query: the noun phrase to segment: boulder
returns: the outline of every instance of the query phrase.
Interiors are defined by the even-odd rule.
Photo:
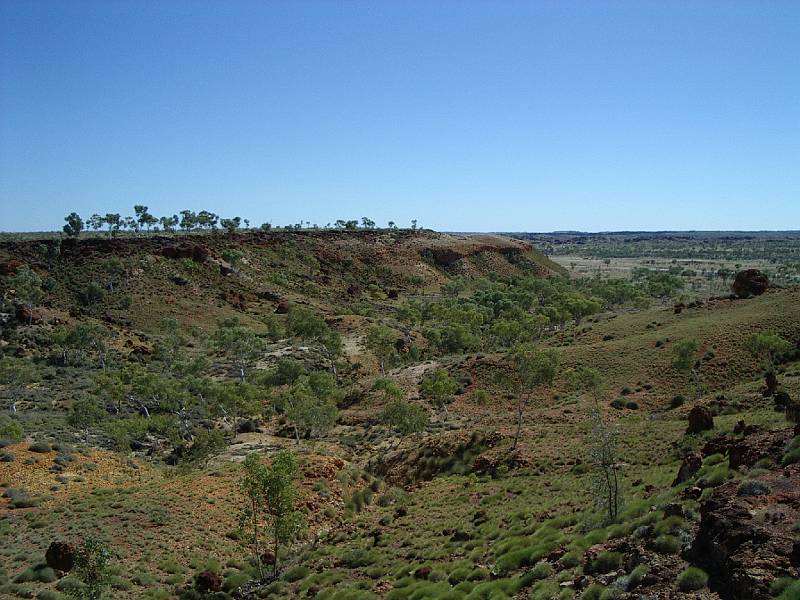
[[[696,453],[689,453],[684,459],[679,469],[675,480],[673,481],[672,486],[676,486],[689,480],[698,472],[702,465],[702,458],[700,454]]]
[[[746,298],[763,294],[769,286],[769,281],[766,275],[757,269],[749,269],[738,272],[732,285],[733,292],[740,298]]]
[[[204,246],[195,244],[193,245],[183,243],[177,245],[164,247],[161,252],[163,256],[172,259],[181,259],[188,258],[201,264],[207,260],[209,253],[208,249]]]
[[[195,590],[202,592],[217,592],[221,590],[222,583],[222,579],[219,574],[209,571],[203,571],[196,576],[195,581]]]
[[[55,541],[51,543],[45,554],[45,558],[47,565],[57,571],[68,572],[73,568],[76,554],[76,550],[74,546],[68,543]]]
[[[713,416],[709,410],[709,409],[703,406],[695,406],[690,410],[688,417],[688,425],[686,433],[689,434],[694,434],[713,429],[714,425]]]
[[[0,275],[6,276],[15,274],[18,268],[25,266],[24,262],[14,259],[10,259],[0,263]]]
[[[700,525],[690,551],[690,559],[707,571],[711,578],[711,587],[723,598],[734,600],[766,600],[773,597],[769,590],[772,582],[779,577],[796,576],[800,558],[794,538],[793,527],[800,517],[797,500],[800,483],[800,470],[793,466],[786,470],[777,469],[759,477],[758,482],[771,493],[755,495],[741,494],[741,481],[731,481],[715,489],[715,493],[700,505]]]

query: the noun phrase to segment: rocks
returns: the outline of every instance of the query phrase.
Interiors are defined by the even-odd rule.
[[[685,457],[680,467],[675,480],[673,481],[672,486],[676,486],[689,480],[698,472],[702,465],[702,457],[697,453],[691,453]]]
[[[163,256],[172,259],[181,259],[188,258],[199,263],[203,263],[207,260],[209,253],[208,249],[204,246],[200,245],[192,245],[183,243],[173,246],[167,246],[163,248],[161,252]]]
[[[217,592],[221,590],[222,583],[222,579],[219,574],[209,571],[203,571],[196,576],[195,581],[195,590],[202,592]]]
[[[75,560],[76,550],[74,546],[68,543],[55,541],[50,544],[45,554],[45,558],[47,565],[55,570],[63,572],[68,572],[73,568]]]
[[[19,260],[14,259],[10,259],[0,263],[0,275],[7,276],[15,274],[18,268],[25,266],[25,263]]]
[[[763,294],[769,286],[769,281],[766,275],[757,269],[749,269],[738,272],[732,285],[733,292],[740,298],[746,298]]]
[[[800,469],[794,465],[785,471],[778,469],[758,478],[763,488],[758,495],[737,495],[741,485],[734,481],[722,485],[700,507],[701,522],[691,552],[692,558],[708,572],[712,579],[712,587],[718,590],[721,597],[737,600],[757,600],[771,598],[770,585],[778,577],[788,576],[795,577],[800,561],[797,555],[792,528],[800,516],[799,504],[800,496]]]
[[[777,377],[774,371],[770,370],[765,375],[765,389],[763,392],[763,397],[768,397],[772,396],[776,393],[778,386],[778,382]]]
[[[686,433],[689,434],[696,434],[704,431],[713,429],[714,425],[713,416],[709,410],[709,409],[703,406],[695,406],[690,410],[688,417],[688,425]]]

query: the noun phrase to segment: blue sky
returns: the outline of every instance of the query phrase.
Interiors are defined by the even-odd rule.
[[[132,213],[132,204],[144,203],[158,216],[189,208],[281,225],[304,220],[320,223],[363,216],[447,230],[799,229],[800,218],[800,3],[792,1],[630,2],[305,1],[63,2],[0,1],[0,230],[60,229],[67,211]]]

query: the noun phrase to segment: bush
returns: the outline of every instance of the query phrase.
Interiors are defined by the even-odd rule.
[[[605,587],[597,583],[593,583],[586,588],[583,592],[581,596],[581,600],[600,600],[600,598],[605,589]]]
[[[680,551],[681,543],[677,537],[670,535],[661,535],[654,540],[654,547],[656,551],[662,554],[676,554]]]
[[[369,550],[365,549],[354,549],[346,552],[342,555],[341,564],[349,568],[354,568],[367,566],[376,562],[377,558],[375,554]]]
[[[670,408],[674,409],[678,408],[684,404],[686,400],[684,396],[680,395],[675,395],[672,399],[670,403]]]
[[[625,402],[622,398],[617,398],[610,403],[610,406],[615,409],[620,410],[624,408],[626,403]]]
[[[623,557],[621,553],[611,551],[607,551],[600,554],[591,564],[591,572],[598,573],[606,573],[619,568]]]
[[[24,430],[21,424],[16,420],[8,419],[6,420],[0,421],[0,439],[7,440],[11,442],[18,442],[22,440],[24,435]]]
[[[770,487],[766,484],[760,481],[750,480],[751,481],[746,481],[740,484],[737,490],[737,496],[756,496],[769,495],[771,491]]]
[[[46,453],[51,452],[52,448],[50,444],[45,442],[35,442],[28,447],[28,451],[36,453]]]
[[[796,436],[788,445],[781,461],[782,466],[787,466],[795,463],[800,462],[800,436]]]
[[[307,567],[300,565],[286,571],[283,575],[282,579],[288,582],[292,583],[300,580],[306,577],[311,571]]]
[[[699,590],[705,588],[708,582],[708,575],[701,569],[694,567],[689,567],[677,577],[676,582],[678,589],[685,592]]]
[[[777,600],[800,600],[800,581],[794,581],[787,584],[784,588]]]
[[[547,562],[540,562],[535,566],[531,572],[531,576],[535,579],[544,579],[548,577],[552,574],[553,570],[551,565]]]

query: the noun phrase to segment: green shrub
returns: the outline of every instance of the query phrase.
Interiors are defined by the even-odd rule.
[[[740,484],[737,489],[737,496],[755,496],[770,495],[771,490],[768,484],[755,480],[748,480]]]
[[[773,596],[778,596],[784,592],[790,585],[796,581],[790,577],[778,577],[771,582],[770,589],[770,594]]]
[[[310,572],[307,566],[300,565],[286,571],[282,577],[283,580],[292,583],[298,581],[306,577]]]
[[[800,436],[793,438],[787,447],[781,462],[782,466],[787,466],[795,463],[800,462]]]
[[[28,447],[28,451],[36,453],[46,453],[51,452],[52,448],[50,444],[45,442],[35,442]]]
[[[222,589],[227,592],[231,592],[243,586],[251,580],[250,574],[241,571],[227,576],[223,581],[222,585]]]
[[[689,567],[677,577],[676,582],[678,589],[685,592],[699,590],[705,588],[708,582],[708,576],[703,570],[696,567]]]
[[[680,551],[681,543],[677,537],[670,535],[661,535],[654,540],[654,547],[656,551],[662,554],[676,554]]]
[[[800,600],[800,581],[795,580],[790,583],[788,583],[778,597],[778,600]]]
[[[347,551],[342,555],[341,560],[342,565],[351,568],[363,567],[375,563],[377,559],[375,553],[367,549],[361,548]]]
[[[610,551],[600,553],[597,558],[591,562],[590,571],[596,573],[606,573],[615,569],[618,569],[621,563],[623,556],[621,553]]]
[[[581,595],[581,600],[599,600],[606,587],[596,583],[592,583],[585,589]]]
[[[21,424],[16,419],[5,419],[0,422],[0,439],[14,442],[18,442],[22,440],[24,436],[24,430]]]
[[[552,574],[553,570],[552,566],[547,562],[540,562],[532,569],[531,574],[534,579],[544,579],[548,577]]]

